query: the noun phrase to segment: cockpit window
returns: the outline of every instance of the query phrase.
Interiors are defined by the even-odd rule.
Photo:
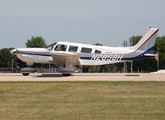
[[[71,52],[77,52],[78,47],[76,46],[70,46],[68,51]]]
[[[97,50],[95,50],[95,53],[101,53],[101,51]]]
[[[54,50],[57,51],[66,51],[67,45],[62,44],[58,44],[55,48]]]
[[[92,49],[91,48],[87,48],[83,47],[81,50],[81,53],[91,53]]]
[[[50,45],[44,48],[50,51],[52,50],[56,43],[54,43]]]

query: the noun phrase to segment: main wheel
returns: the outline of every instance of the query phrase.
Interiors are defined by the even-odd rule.
[[[28,73],[23,73],[22,72],[23,76],[28,76],[30,74]]]
[[[70,76],[72,74],[67,74],[63,73],[63,76]]]

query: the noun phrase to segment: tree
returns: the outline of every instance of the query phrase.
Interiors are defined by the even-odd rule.
[[[10,55],[10,50],[14,49],[15,48],[11,48],[7,49],[9,48],[3,48],[5,49],[1,49],[0,52],[0,66],[3,67],[11,67],[12,63],[13,62],[11,62],[13,58],[15,60],[12,55],[11,53]]]
[[[143,37],[141,36],[132,36],[132,38],[131,36],[129,40],[131,44],[132,41],[132,46],[138,43],[138,41]]]
[[[94,45],[103,46],[103,44],[97,43],[96,44],[92,44]]]
[[[163,69],[165,69],[165,61],[164,63],[165,59],[165,36],[161,36],[163,37],[157,37],[154,49],[154,53],[156,53],[158,48],[159,48],[159,65],[160,67],[158,68]]]
[[[42,37],[38,36],[34,37],[33,35],[30,41],[29,38],[26,43],[26,47],[29,48],[45,48],[47,46],[45,41]],[[33,67],[39,67],[39,65],[40,64],[36,63],[31,66]],[[41,65],[42,67],[42,64]]]
[[[42,37],[36,36],[37,37],[32,36],[31,40],[28,39],[26,43],[26,47],[29,48],[45,48],[47,46],[45,41]]]

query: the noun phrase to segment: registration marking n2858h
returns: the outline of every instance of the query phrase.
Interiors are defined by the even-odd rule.
[[[122,60],[123,56],[124,55],[106,55],[96,54],[92,56],[91,60],[103,60],[114,61],[118,61]]]

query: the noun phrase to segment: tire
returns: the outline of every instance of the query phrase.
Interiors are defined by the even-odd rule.
[[[22,73],[23,76],[28,76],[30,74],[28,73]]]
[[[63,73],[63,76],[70,76],[72,74],[67,74]]]

